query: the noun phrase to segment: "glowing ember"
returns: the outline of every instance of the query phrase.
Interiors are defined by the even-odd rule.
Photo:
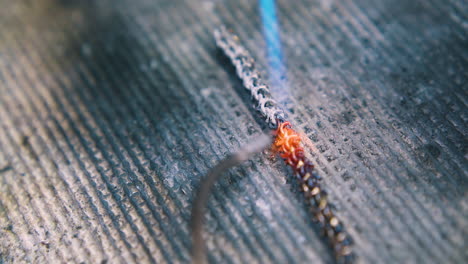
[[[324,235],[329,238],[336,256],[345,262],[351,262],[353,258],[351,254],[351,240],[344,230],[343,226],[329,206],[327,199],[327,194],[321,187],[319,182],[320,177],[316,172],[312,163],[305,157],[299,133],[292,129],[289,122],[278,123],[278,127],[275,132],[276,137],[274,143],[274,148],[292,169],[300,185],[300,189],[310,206],[315,220],[319,223]]]
[[[223,50],[227,57],[229,57],[236,69],[238,76],[243,82],[245,88],[250,91],[251,95],[257,103],[259,112],[265,117],[266,121],[272,128],[276,128],[275,134],[276,136],[273,146],[274,148],[292,169],[299,182],[301,192],[303,192],[307,202],[310,206],[314,220],[318,222],[324,235],[328,238],[333,249],[335,255],[340,262],[348,263],[354,260],[351,248],[351,238],[345,231],[341,222],[333,213],[328,203],[327,194],[321,187],[319,182],[321,178],[314,169],[314,165],[305,157],[302,139],[300,135],[292,128],[290,123],[285,121],[286,117],[285,113],[280,105],[275,101],[270,92],[269,86],[264,82],[255,67],[255,62],[248,51],[239,43],[239,38],[223,26],[214,32],[217,46]],[[263,3],[270,3],[268,0]]]

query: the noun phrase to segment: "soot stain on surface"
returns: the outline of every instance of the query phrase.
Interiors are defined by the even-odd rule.
[[[36,152],[30,142],[30,137],[26,135],[24,135],[21,137],[21,141],[20,143],[22,147],[24,147],[30,156],[32,158],[36,161],[39,161],[39,158]]]

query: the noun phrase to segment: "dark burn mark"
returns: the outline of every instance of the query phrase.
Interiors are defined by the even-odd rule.
[[[426,149],[428,153],[430,153],[432,157],[437,158],[440,156],[441,152],[438,147],[432,144],[428,144],[425,146],[425,150]]]
[[[3,173],[13,169],[11,165],[9,164],[7,164],[7,165],[1,168],[0,169],[0,173]]]
[[[4,229],[6,231],[12,231],[13,229],[13,225],[12,224],[8,224]]]
[[[45,246],[48,251],[50,248],[50,243],[47,241],[41,241],[40,243],[44,246]]]
[[[29,153],[30,157],[37,161],[39,161],[39,158],[37,154],[34,150],[30,142],[29,136],[25,135],[23,135],[21,139],[21,146],[25,148],[28,153]]]

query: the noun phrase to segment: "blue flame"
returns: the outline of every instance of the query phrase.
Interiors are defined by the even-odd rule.
[[[274,86],[270,88],[272,88],[273,92],[278,92],[281,85],[280,84],[285,77],[285,70],[283,61],[280,37],[279,32],[279,25],[277,16],[276,11],[276,5],[275,0],[259,0],[259,7],[261,14],[263,29],[263,33],[265,41],[267,48],[268,60],[269,62],[270,80]],[[283,93],[284,96],[284,90]]]

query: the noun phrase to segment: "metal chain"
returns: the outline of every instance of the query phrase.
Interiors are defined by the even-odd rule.
[[[234,65],[238,75],[243,82],[245,88],[250,91],[252,96],[258,105],[258,109],[266,119],[270,127],[276,128],[276,137],[274,145],[276,149],[284,160],[292,169],[299,183],[301,192],[303,192],[307,203],[310,206],[314,221],[318,222],[324,236],[327,237],[335,256],[340,263],[352,263],[356,258],[352,252],[352,239],[345,231],[343,224],[338,219],[333,212],[329,205],[327,192],[323,190],[320,184],[321,177],[317,173],[312,162],[305,157],[299,134],[291,128],[290,123],[285,120],[286,116],[285,113],[276,101],[271,96],[268,85],[262,80],[260,74],[255,68],[255,62],[250,54],[239,42],[239,38],[224,26],[214,31],[214,34],[217,46],[224,52]]]
[[[333,212],[328,201],[328,196],[326,191],[321,187],[320,182],[321,178],[315,169],[311,161],[306,158],[303,147],[301,145],[301,137],[296,131],[292,129],[289,122],[282,122],[276,131],[276,137],[274,146],[287,165],[291,167],[306,201],[310,208],[314,221],[318,223],[323,235],[328,238],[333,250],[334,254],[339,262],[350,263],[355,259],[352,253],[352,238],[346,233],[343,225]]]
[[[214,34],[217,46],[221,48],[234,65],[238,76],[243,82],[245,88],[250,91],[251,95],[257,103],[257,107],[258,109],[266,119],[266,121],[271,128],[276,128],[277,124],[277,120],[284,121],[286,116],[284,111],[272,97],[268,86],[262,79],[259,72],[255,67],[255,61],[247,50],[240,44],[237,36],[228,31],[226,27],[222,26],[214,32]]]

